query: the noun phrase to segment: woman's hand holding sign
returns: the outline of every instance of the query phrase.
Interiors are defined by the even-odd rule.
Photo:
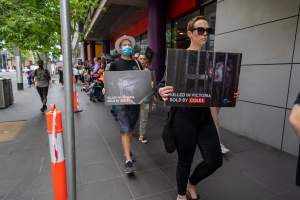
[[[163,101],[167,101],[170,96],[174,91],[174,87],[172,86],[166,86],[164,87],[163,87],[159,89],[159,94],[163,100]]]
[[[240,96],[240,89],[238,89],[237,92],[234,93],[234,98],[238,100]]]

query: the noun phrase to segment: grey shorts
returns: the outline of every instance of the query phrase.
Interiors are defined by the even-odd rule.
[[[116,111],[118,122],[120,126],[120,130],[121,134],[128,133],[132,132],[133,131],[139,117],[140,107],[140,105],[117,105],[116,107]]]

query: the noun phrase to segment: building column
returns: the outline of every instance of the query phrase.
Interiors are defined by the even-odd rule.
[[[161,80],[164,74],[165,70],[165,53],[166,43],[165,39],[166,27],[166,15],[167,5],[166,1],[156,0],[148,0],[149,7],[148,12],[148,41],[149,47],[153,50],[154,54],[152,60],[152,62],[150,68],[155,71],[157,81]]]
[[[94,58],[96,54],[95,48],[96,44],[96,42],[95,41],[91,41],[89,42],[90,46],[90,59],[89,57],[90,63],[94,65]]]
[[[110,45],[111,41],[109,40],[103,40],[103,52],[106,56],[106,54],[110,54]]]

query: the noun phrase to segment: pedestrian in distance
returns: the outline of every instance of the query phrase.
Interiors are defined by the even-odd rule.
[[[34,71],[33,75],[34,81],[34,83],[36,87],[42,103],[42,107],[41,107],[40,111],[43,112],[47,110],[47,98],[49,86],[49,83],[51,79],[50,72],[46,69],[44,67],[44,62],[41,60],[40,59],[37,63],[39,68]]]
[[[33,74],[34,70],[32,68],[33,63],[30,59],[29,62],[28,67],[27,65],[28,71],[26,72],[28,83],[28,87],[31,87],[33,84]]]
[[[150,97],[145,100],[140,106],[139,126],[139,141],[144,144],[147,144],[148,142],[147,138],[146,140],[147,123],[148,125],[149,114],[151,102],[153,98],[151,95]],[[141,64],[142,65],[144,70],[149,70],[148,65],[149,65],[147,57],[143,54],[139,54],[139,55],[137,59]]]
[[[58,66],[58,71],[59,79],[59,83],[63,86],[64,85],[63,72],[63,67],[62,66]]]

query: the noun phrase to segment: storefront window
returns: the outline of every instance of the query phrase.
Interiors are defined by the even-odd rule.
[[[217,1],[211,0],[206,0],[202,2],[202,6],[197,10],[180,18],[173,20],[175,21],[169,22],[166,26],[166,48],[174,48],[185,49],[189,47],[190,41],[187,35],[187,32],[186,27],[189,20],[196,16],[203,15],[208,19],[210,25],[214,30],[215,28],[216,14],[216,9]],[[147,33],[145,33],[141,35],[136,37],[136,43],[140,48],[140,52],[145,52],[146,49],[148,45]],[[206,50],[214,50],[214,44],[215,36],[216,35],[212,34],[208,36],[208,41],[206,46]]]
[[[211,28],[215,29],[216,17],[216,9],[217,3],[216,1],[212,3],[205,6],[201,7],[201,14],[205,16],[208,20],[210,27],[213,27]],[[212,51],[214,50],[214,46],[215,36],[216,35],[212,34],[210,36],[209,34],[208,41],[206,47],[207,50],[211,50]]]
[[[166,47],[168,48],[172,48],[176,47],[176,42],[175,37],[177,30],[175,25],[174,27],[174,22],[171,22],[167,24],[166,27]]]
[[[166,48],[173,48],[173,44],[171,43],[173,43],[172,34],[172,23],[168,23],[166,26]]]
[[[134,49],[134,53],[140,53],[141,49],[140,51],[140,47],[141,39],[140,38],[142,37],[138,36],[136,38],[135,36],[136,43]]]
[[[189,43],[189,39],[187,35],[186,27],[189,20],[194,17],[199,15],[200,14],[199,11],[196,11],[192,13],[180,18],[174,22],[175,40],[175,46],[176,48],[180,48],[184,49],[188,48],[190,41]]]
[[[147,34],[148,33],[143,33],[145,34],[140,35],[136,37],[135,36],[136,44],[135,49],[134,49],[136,53],[142,53],[140,52],[144,53],[148,45]]]
[[[136,42],[137,43],[135,44],[140,46],[140,42],[141,42],[140,36],[136,36],[138,37],[135,37]]]
[[[142,35],[141,38],[140,44],[141,52],[145,53],[143,52],[145,52],[148,45],[147,33],[146,33]]]
[[[215,28],[216,12],[216,1],[208,0],[202,3],[205,4],[198,10],[195,11],[185,16],[175,20],[174,22],[167,24],[166,39],[167,44],[167,48],[174,48],[172,47],[185,49],[189,47],[190,42],[189,39],[187,35],[186,27],[189,20],[196,16],[200,15],[204,15],[208,20],[210,25],[213,29]],[[213,50],[214,48],[214,38],[215,38],[214,34],[210,34],[208,40],[206,50]]]

